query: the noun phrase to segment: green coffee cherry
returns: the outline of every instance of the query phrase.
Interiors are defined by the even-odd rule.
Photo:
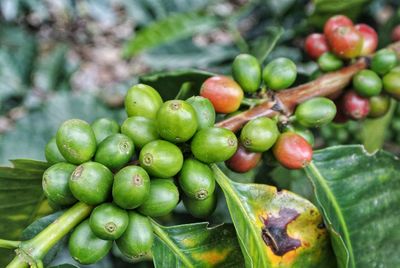
[[[383,84],[384,91],[390,95],[398,100],[400,100],[400,72],[389,72],[384,76],[382,80]]]
[[[146,171],[142,168],[138,166],[127,166],[119,171],[115,176],[112,190],[113,200],[117,205],[123,208],[128,209],[133,209],[139,206],[148,198],[150,191],[150,179]]]
[[[125,98],[125,107],[128,117],[135,116],[141,116],[153,119],[155,119],[158,111],[161,106],[163,102],[161,97],[157,91],[153,88],[147,85],[141,84],[137,84],[129,89]]]
[[[214,192],[215,188],[215,181],[212,170],[205,164],[197,160],[193,159],[188,159],[184,161],[184,162],[179,178],[179,183],[184,193],[191,198],[201,200],[205,199]]]
[[[178,173],[182,166],[183,162],[183,155],[180,149],[175,145],[169,142],[161,140],[157,140],[149,143],[144,146],[140,152],[139,159],[140,165],[152,176],[163,178],[167,178],[172,177]]]
[[[95,156],[95,161],[104,165],[110,169],[118,169],[124,166],[132,157],[134,150],[134,144],[130,138],[123,134],[114,134],[109,136],[102,141],[98,146]]]
[[[356,92],[360,95],[366,97],[370,97],[379,95],[382,89],[382,81],[378,75],[374,72],[370,70],[360,70],[353,78],[353,86]]]
[[[138,213],[133,211],[129,211],[129,223],[127,228],[125,232],[116,242],[117,246],[124,255],[130,259],[138,258],[144,255],[150,251],[153,245],[154,237],[152,226],[148,218]]]
[[[125,231],[129,223],[128,212],[111,203],[103,203],[95,208],[92,212],[90,216],[89,224],[91,229],[96,236],[102,239],[107,240],[114,240],[119,238]]]
[[[277,58],[266,65],[263,71],[263,77],[264,81],[268,87],[273,90],[279,90],[284,89],[289,87],[293,84],[296,79],[297,75],[297,70],[296,66],[294,62],[287,58]]]
[[[322,97],[317,97],[306,101],[297,106],[295,113],[296,118],[297,122],[303,126],[308,128],[313,127],[317,127],[328,123],[332,121],[336,114],[336,105],[330,99]]]
[[[43,175],[42,186],[45,196],[53,202],[60,206],[74,204],[77,200],[72,194],[69,188],[68,182],[70,177],[74,170],[75,170],[76,166],[68,163],[57,163],[52,166],[45,171]]]
[[[251,151],[256,152],[262,152],[266,151],[271,148],[277,139],[279,135],[279,131],[277,127],[276,122],[269,118],[265,117],[261,117],[252,120],[247,123],[243,128],[241,132],[240,139],[244,147]]]
[[[193,107],[188,103],[184,101],[180,100],[171,100],[164,103],[160,108],[157,114],[157,121],[158,131],[161,137],[171,142],[178,143],[184,142],[188,140],[193,136],[196,131],[198,126],[197,117],[196,113]]]
[[[194,217],[204,219],[210,216],[215,210],[217,203],[217,195],[215,191],[214,193],[210,195],[207,199],[201,200],[193,199],[186,196],[183,197],[183,203],[188,212]]]
[[[221,162],[226,160],[230,158],[236,151],[238,143],[235,135],[232,131],[222,128],[213,127],[213,128],[204,129],[197,132],[192,140],[191,145],[191,149],[194,156],[201,161],[207,163]]]
[[[372,97],[369,99],[370,109],[368,116],[369,117],[373,118],[377,118],[385,115],[388,111],[390,107],[390,97],[385,95],[378,95],[380,96],[376,96]]]
[[[138,116],[134,116],[126,119],[123,123],[121,127],[121,133],[129,137],[133,142],[136,147],[140,149],[145,145],[150,142],[159,139],[159,133],[158,135],[157,125],[155,120],[144,117]]]
[[[261,67],[257,59],[253,56],[249,54],[239,54],[234,60],[232,66],[232,73],[234,78],[239,84],[244,91],[248,93],[252,93],[256,91],[259,87],[261,82]]]
[[[78,225],[73,232],[69,240],[69,251],[72,257],[78,262],[86,265],[95,263],[102,259],[110,250],[112,246],[113,242],[109,240],[104,240],[97,237],[92,231],[89,225],[89,220],[85,220],[85,221]]]
[[[92,128],[95,135],[97,144],[99,144],[106,138],[111,135],[119,133],[120,129],[119,125],[115,120],[108,118],[99,118],[94,121],[91,125]]]
[[[215,122],[215,118],[216,116],[214,108],[210,100],[201,96],[193,96],[186,100],[186,102],[187,102],[193,107],[196,112],[196,115],[198,123],[198,130],[213,127],[213,126]]]
[[[64,122],[57,131],[56,138],[57,147],[64,158],[69,162],[73,164],[80,164],[84,162],[89,161],[93,156],[96,150],[96,139],[94,133],[92,129],[88,123],[82,120],[76,119],[71,119]]]
[[[53,164],[61,162],[66,162],[65,158],[63,157],[58,148],[56,142],[56,138],[54,137],[52,137],[45,147],[45,157],[48,163]]]
[[[110,195],[113,181],[113,175],[109,169],[105,166],[99,163],[95,162],[87,162],[77,167],[72,174],[69,180],[69,186],[72,193],[78,200],[90,205],[96,205],[106,201],[109,196]]]
[[[334,54],[330,52],[325,52],[325,53],[321,55],[318,59],[318,64],[321,70],[325,72],[329,72],[338,70],[339,69],[343,66],[343,61],[338,57]]]
[[[179,193],[178,189],[172,181],[167,179],[151,179],[150,192],[149,196],[144,202],[137,210],[144,215],[154,217],[164,216],[170,213],[175,208],[179,201]]]
[[[296,123],[293,124],[285,126],[284,132],[293,132],[301,136],[313,147],[315,143],[315,141],[313,133],[307,128],[300,125]]]
[[[380,75],[383,75],[387,73],[393,68],[396,66],[397,62],[397,57],[396,53],[392,50],[388,49],[381,49],[372,57],[371,64],[371,68],[372,70]]]

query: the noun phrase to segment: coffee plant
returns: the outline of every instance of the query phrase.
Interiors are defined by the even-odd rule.
[[[9,211],[5,202],[0,206],[2,227],[11,232],[0,239],[0,247],[14,250],[15,255],[6,268],[48,267],[65,243],[71,257],[81,265],[96,264],[111,253],[129,262],[152,260],[156,267],[398,267],[400,263],[398,249],[400,245],[399,210],[400,164],[397,156],[382,150],[368,153],[362,145],[339,145],[360,142],[359,129],[352,123],[368,118],[381,119],[394,112],[395,101],[400,99],[400,42],[378,49],[378,33],[369,25],[355,22],[345,15],[334,15],[326,20],[322,33],[309,33],[302,48],[318,68],[312,81],[303,83],[300,70],[293,60],[283,56],[267,59],[243,52],[231,60],[231,74],[191,70],[145,75],[126,91],[124,99],[125,117],[121,123],[109,117],[101,117],[91,122],[76,118],[63,121],[43,150],[47,162],[24,159],[12,160],[13,167],[0,167],[0,200],[14,197],[20,207],[33,203],[39,207],[43,205],[41,195],[54,213],[36,220],[24,230],[20,240],[12,240],[12,222],[24,216]],[[312,202],[292,191],[261,183],[247,183],[244,179],[247,173],[256,172],[267,178],[272,168],[279,167],[289,174],[300,172],[312,185]],[[181,225],[172,216],[175,211],[186,211],[195,220]],[[398,119],[392,119],[388,135],[398,144],[400,129]],[[213,214],[229,210],[227,223],[210,224]],[[399,28],[393,29],[393,41],[399,40]],[[30,200],[32,194],[39,196],[40,202]],[[72,263],[56,267],[76,267]],[[334,146],[316,150],[324,144]]]

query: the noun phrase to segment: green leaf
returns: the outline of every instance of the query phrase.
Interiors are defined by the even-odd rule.
[[[201,84],[208,78],[215,74],[208,72],[199,70],[191,69],[183,69],[179,70],[164,72],[159,72],[143,76],[141,76],[139,80],[140,82],[151,86],[155,88],[160,94],[164,101],[165,100],[174,99],[178,94],[183,83],[189,82],[191,83],[190,92],[186,92],[189,96],[198,94],[200,90]]]
[[[155,230],[156,236],[155,242],[152,249],[155,267],[194,267],[198,268],[205,267],[243,267],[244,263],[233,225],[226,224],[210,227],[207,222],[180,225],[167,227],[161,226],[152,220],[153,226]]]
[[[0,167],[0,236],[2,239],[15,240],[20,240],[23,229],[35,219],[41,212],[41,208],[44,198],[41,185],[43,173],[48,166],[48,163],[32,160],[13,160],[14,167]],[[4,267],[10,261],[14,255],[13,251],[0,249],[0,267]]]
[[[317,209],[313,204],[297,195],[285,190],[279,191],[274,187],[261,184],[246,184],[234,182],[227,177],[213,163],[212,168],[217,181],[224,193],[233,222],[235,226],[241,248],[245,258],[246,267],[331,267],[335,266],[335,260],[331,258],[331,252],[327,232],[323,225],[323,220]]]
[[[262,64],[269,54],[273,49],[276,45],[279,39],[282,35],[284,31],[282,27],[270,27],[266,28],[265,33],[250,43],[250,53],[256,57],[259,61]]]
[[[171,44],[162,46],[142,55],[143,62],[155,71],[160,70],[190,68],[200,68],[215,67],[215,65],[226,62],[231,62],[234,57],[240,52],[232,45],[209,44],[205,47],[196,46],[191,40],[183,40]]]
[[[362,146],[354,145],[352,146],[337,146],[314,152],[313,162],[306,169],[308,176],[313,184],[317,203],[324,215],[324,219],[331,234],[334,249],[340,267],[397,267],[400,262],[400,256],[397,251],[400,243],[400,212],[399,208],[400,200],[400,163],[397,157],[389,153],[382,151],[369,155]]]
[[[24,240],[28,240],[32,238],[57,219],[63,212],[64,211],[59,211],[49,215],[41,218],[35,221],[26,228],[25,229],[22,233],[22,235],[21,239]],[[48,252],[43,260],[44,265],[48,265],[56,256],[60,249],[62,248],[65,238],[61,239],[63,240],[58,241],[56,245],[49,250],[51,251]]]
[[[369,152],[373,152],[377,150],[382,148],[385,138],[385,134],[389,127],[392,119],[396,104],[396,101],[392,100],[391,105],[389,112],[387,112],[385,116],[375,119],[369,119],[364,122],[362,127],[361,136],[362,142],[365,148]]]
[[[123,51],[124,57],[132,57],[147,49],[153,48],[163,44],[193,36],[195,34],[208,31],[216,27],[219,21],[215,16],[207,16],[200,12],[191,12],[185,13],[175,14],[153,23],[141,30],[137,32],[135,36],[124,45]]]

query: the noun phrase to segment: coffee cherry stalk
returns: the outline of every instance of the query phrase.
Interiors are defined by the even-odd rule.
[[[312,60],[317,61],[323,74],[314,81],[290,88],[296,82],[297,70],[295,63],[287,58],[275,58],[263,67],[253,55],[239,54],[232,63],[232,77],[218,75],[208,78],[202,85],[198,96],[193,96],[186,100],[163,100],[157,90],[148,85],[141,84],[135,85],[128,90],[125,99],[126,120],[121,124],[109,118],[99,118],[90,124],[80,119],[71,119],[64,122],[46,146],[45,157],[52,166],[43,173],[43,190],[50,203],[57,209],[69,207],[62,216],[29,241],[0,241],[0,247],[16,248],[17,257],[6,267],[43,267],[42,260],[49,250],[64,236],[72,231],[69,241],[69,250],[72,257],[81,264],[92,264],[102,259],[110,250],[114,242],[126,258],[136,258],[150,253],[154,240],[154,235],[162,236],[159,225],[151,218],[169,215],[181,200],[187,211],[195,218],[207,219],[214,211],[217,203],[217,185],[210,164],[223,162],[232,171],[240,173],[248,172],[259,165],[265,153],[272,153],[278,163],[289,169],[302,169],[312,161],[314,137],[309,129],[316,128],[337,120],[360,120],[367,117],[377,118],[384,115],[388,110],[390,98],[400,99],[400,72],[396,66],[400,43],[396,43],[373,54],[377,46],[377,34],[372,28],[364,24],[354,25],[350,18],[340,15],[331,18],[326,22],[323,33],[313,33],[305,39],[305,50]],[[242,108],[249,106],[247,110],[240,112]],[[216,123],[216,118],[225,118]]]

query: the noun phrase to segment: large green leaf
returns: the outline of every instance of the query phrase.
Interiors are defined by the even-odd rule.
[[[214,28],[220,21],[214,16],[208,16],[200,12],[191,12],[185,13],[175,14],[153,23],[141,30],[137,32],[135,36],[125,44],[123,51],[124,56],[131,57],[136,55],[144,50],[156,47],[160,45],[192,36],[197,33],[208,31]]]
[[[152,50],[148,53],[144,53],[141,58],[147,66],[151,67],[151,69],[155,71],[160,70],[191,68],[203,68],[214,67],[220,63],[231,62],[234,57],[239,53],[238,49],[231,45],[209,44],[205,47],[196,46],[191,40],[182,40]]]
[[[155,229],[156,239],[152,249],[155,267],[190,267],[194,268],[209,267],[243,267],[244,262],[237,239],[234,227],[232,225],[226,224],[210,227],[208,223],[198,223],[188,224],[166,227],[161,226],[153,221],[153,225]]]
[[[305,169],[314,186],[316,200],[324,216],[325,221],[332,235],[333,246],[340,267],[399,267],[400,257],[398,250],[400,243],[400,212],[399,208],[400,200],[400,163],[397,157],[383,151],[379,151],[374,154],[368,154],[362,146],[355,145],[351,146],[337,146],[315,152],[313,162]]]
[[[191,69],[183,69],[179,70],[164,72],[159,72],[143,76],[141,76],[139,80],[140,82],[151,86],[155,88],[160,94],[164,100],[173,99],[177,96],[183,83],[190,82],[190,89],[187,93],[188,96],[198,94],[202,83],[208,78],[215,74],[208,72],[199,70]]]
[[[17,240],[21,239],[23,229],[35,219],[39,214],[43,214],[42,208],[44,197],[41,185],[43,171],[48,167],[48,163],[31,160],[13,160],[14,167],[0,167],[0,236],[2,239]],[[4,267],[10,260],[14,254],[11,250],[6,250],[0,249],[0,267]]]
[[[216,165],[212,165],[217,182],[224,192],[230,213],[237,232],[240,245],[245,258],[246,267],[333,267],[336,263],[331,257],[331,251],[327,231],[324,227],[321,215],[313,204],[297,195],[285,190],[279,191],[274,187],[261,184],[245,184],[232,181],[222,173]]]

